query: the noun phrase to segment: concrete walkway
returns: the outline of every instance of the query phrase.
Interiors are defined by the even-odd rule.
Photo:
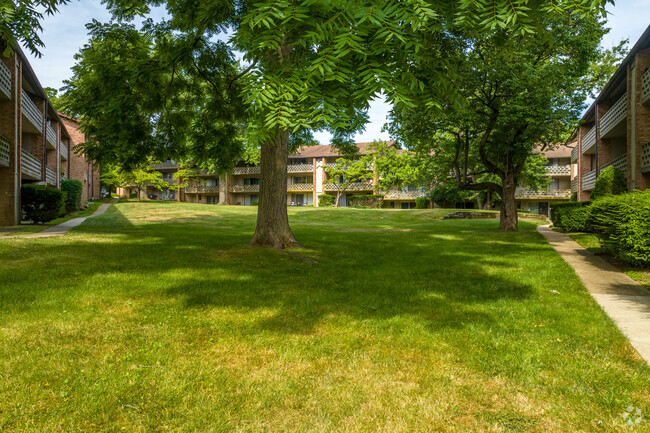
[[[99,206],[99,207],[94,213],[89,216],[76,218],[72,219],[60,224],[48,228],[40,232],[24,235],[19,235],[13,236],[10,238],[37,238],[46,237],[63,236],[71,229],[83,223],[86,219],[103,214],[112,204],[117,202],[120,198],[115,198],[109,203],[105,203]]]
[[[586,250],[568,236],[550,229],[548,225],[536,228],[550,244],[575,271],[592,296],[615,323],[644,360],[650,365],[650,291],[644,288],[621,271],[603,259]]]

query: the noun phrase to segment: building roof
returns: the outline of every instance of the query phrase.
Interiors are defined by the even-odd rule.
[[[541,153],[547,158],[570,158],[571,156],[572,147],[570,147],[564,144],[558,144],[552,149],[548,149],[542,150],[542,145],[538,146],[534,149],[534,153]]]
[[[289,156],[289,158],[305,158],[328,157],[333,157],[342,156],[338,149],[332,145],[316,145],[314,146],[300,147],[295,154]],[[359,150],[359,155],[366,155],[370,146],[374,142],[362,142],[360,143],[355,143]],[[384,141],[389,147],[394,145],[395,141]]]

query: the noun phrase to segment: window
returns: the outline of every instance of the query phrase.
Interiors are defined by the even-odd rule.
[[[209,204],[218,204],[218,196],[206,196],[206,203]]]
[[[291,160],[291,164],[294,165],[303,164],[307,164],[308,162],[309,161],[305,158],[292,158]]]
[[[260,179],[258,178],[244,178],[244,185],[259,185],[260,183]]]
[[[214,186],[218,186],[219,184],[218,179],[216,178],[207,178],[205,182],[205,186],[209,186],[207,187]]]

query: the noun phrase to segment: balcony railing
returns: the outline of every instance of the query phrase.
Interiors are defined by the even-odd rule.
[[[229,191],[233,193],[254,192],[259,192],[259,185],[231,185],[229,189]]]
[[[547,166],[546,169],[546,175],[551,176],[570,175],[571,173],[571,165],[565,165],[561,166]]]
[[[41,161],[26,151],[23,150],[21,153],[21,168],[22,172],[33,179],[41,179]]]
[[[63,160],[68,160],[68,149],[66,145],[62,144],[60,146],[60,154]]]
[[[585,154],[591,149],[593,148],[596,142],[596,126],[595,126],[583,136],[582,141],[582,153]]]
[[[650,141],[642,145],[641,156],[641,170],[644,174],[650,172]]]
[[[646,103],[650,102],[650,69],[649,70],[648,68],[642,76],[642,103]]]
[[[601,167],[601,172],[605,169],[610,166],[613,166],[619,169],[626,175],[627,173],[627,154],[624,154],[607,163],[602,166]]]
[[[600,122],[600,137],[606,137],[608,133],[612,131],[621,122],[626,119],[627,115],[627,93],[625,93],[607,112],[602,118]]]
[[[22,90],[22,110],[24,115],[33,125],[39,133],[42,133],[43,127],[43,115],[25,91],[26,90]]]
[[[179,182],[177,181],[179,180],[171,178],[163,178],[162,180],[166,182],[171,185],[175,185]]]
[[[578,157],[578,147],[577,145],[572,149],[571,154],[571,163],[575,163],[577,161]]]
[[[164,161],[150,167],[153,170],[170,169],[174,169],[178,168],[178,164],[172,161]]]
[[[11,99],[12,81],[12,76],[11,72],[4,63],[0,59],[0,90],[9,99]]]
[[[578,178],[575,178],[571,180],[571,193],[576,193],[578,188]]]
[[[185,192],[188,193],[219,193],[219,186],[192,185],[194,186],[189,186],[185,188]]]
[[[57,139],[56,134],[54,130],[49,123],[47,124],[46,125],[46,139],[48,143],[50,143],[56,150],[57,144]]]
[[[56,172],[55,170],[51,168],[46,166],[45,168],[46,180],[47,184],[51,185],[52,186],[56,186]]]
[[[367,191],[373,189],[373,184],[369,182],[356,182],[349,185],[346,190],[349,191]],[[339,188],[333,183],[327,183],[323,186],[325,190],[334,191]]]
[[[8,140],[4,135],[0,135],[0,165],[4,166],[9,167],[10,163],[10,150],[11,146]]]
[[[313,183],[296,183],[294,184],[288,184],[287,187],[287,191],[312,191],[313,189]]]
[[[566,199],[570,198],[571,194],[571,189],[562,189],[554,190],[550,189],[544,190],[534,190],[522,188],[517,188],[515,192],[515,197],[519,199],[533,199]]]
[[[388,190],[384,195],[384,199],[388,200],[403,199],[415,199],[419,197],[425,197],[426,193],[423,191],[408,191],[392,190]]]
[[[587,191],[593,190],[597,176],[596,174],[596,170],[593,170],[588,173],[582,176],[582,190]]]
[[[287,166],[287,168],[289,173],[300,172],[312,172],[313,170],[313,164],[291,164]]]
[[[233,169],[233,174],[236,175],[257,174],[261,173],[261,169],[259,165],[257,166],[235,167]]]

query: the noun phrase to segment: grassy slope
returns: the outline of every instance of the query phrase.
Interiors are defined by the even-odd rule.
[[[650,412],[650,371],[586,292],[571,269],[535,232],[533,222],[520,222],[520,233],[498,233],[496,221],[438,221],[439,211],[405,211],[290,209],[290,217],[295,233],[308,249],[297,252],[316,260],[317,264],[289,254],[245,246],[254,231],[255,208],[145,202],[117,204],[60,239],[5,239],[0,242],[0,431],[283,431],[398,431],[565,432],[629,431],[620,415],[629,404]]]

